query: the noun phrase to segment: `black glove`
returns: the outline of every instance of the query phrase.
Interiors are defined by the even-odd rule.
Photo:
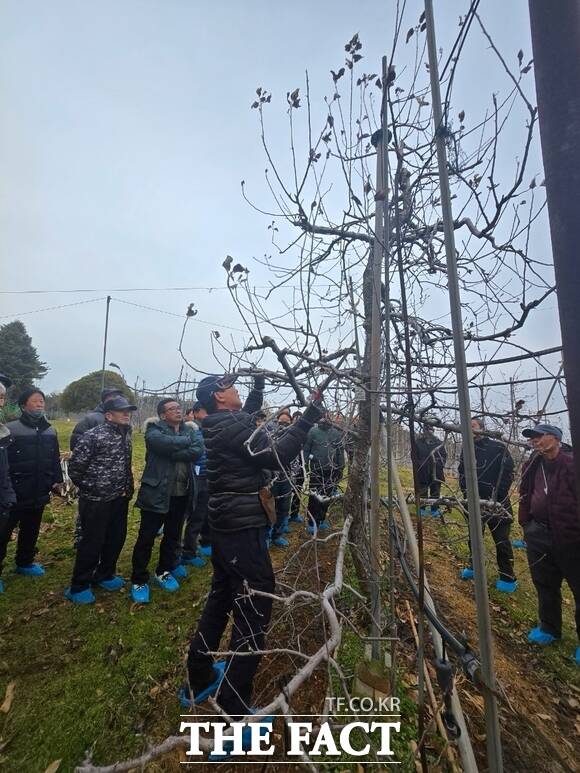
[[[265,388],[265,376],[261,374],[254,376],[253,385],[253,389],[260,391],[263,391]]]
[[[316,423],[324,413],[324,410],[321,403],[317,401],[314,401],[309,404],[301,418],[301,420],[304,420],[312,424]]]

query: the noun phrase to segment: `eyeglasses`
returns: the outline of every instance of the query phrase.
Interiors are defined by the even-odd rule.
[[[177,406],[165,407],[165,412],[174,412],[182,410],[180,405],[175,405]]]

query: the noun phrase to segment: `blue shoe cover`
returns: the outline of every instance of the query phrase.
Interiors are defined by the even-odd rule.
[[[178,590],[180,586],[178,582],[170,572],[166,572],[159,576],[155,574],[155,580],[159,587],[168,592],[174,592]]]
[[[197,555],[191,558],[182,558],[182,564],[185,565],[192,566],[196,568],[202,568],[207,565],[202,557]],[[175,575],[179,580],[179,576],[174,574]]]
[[[512,546],[517,549],[524,549],[526,548],[526,544],[525,540],[520,539],[516,539],[512,541]]]
[[[505,593],[514,593],[518,586],[517,580],[509,581],[505,581],[500,579],[496,581],[495,586],[498,591]]]
[[[278,536],[272,540],[272,545],[279,547],[286,547],[289,545],[289,541],[283,537],[282,536]]]
[[[461,579],[466,580],[470,580],[474,578],[474,572],[472,568],[465,568],[461,570],[460,575]]]
[[[577,665],[580,666],[580,646],[578,646],[575,652],[574,659]]]
[[[188,576],[187,570],[183,564],[180,564],[172,570],[171,574],[176,580],[183,579],[187,578]]]
[[[297,514],[293,516],[290,516],[289,521],[292,523],[301,523],[305,520],[304,519],[300,514]]]
[[[87,589],[72,594],[70,587],[65,589],[64,594],[67,599],[72,602],[76,604],[91,604],[95,602],[95,597],[91,590]]]
[[[17,574],[28,576],[41,576],[45,575],[45,570],[41,564],[34,563],[29,566],[23,567],[17,566],[15,570]]]
[[[419,516],[424,517],[431,516],[432,514],[431,510],[430,509],[421,507],[419,511]]]
[[[198,549],[198,551],[202,556],[207,557],[211,557],[212,553],[212,549],[211,545],[204,546],[200,545]]]
[[[431,517],[436,518],[440,518],[442,514],[440,510],[441,509],[435,508],[437,509],[432,509],[430,513]]]
[[[319,531],[320,530],[328,530],[331,528],[329,523],[325,520],[318,524]]]
[[[226,661],[217,661],[213,666],[215,677],[214,681],[199,693],[191,698],[189,688],[185,686],[180,688],[178,695],[180,705],[185,708],[192,709],[196,705],[203,702],[209,697],[215,695],[219,688],[224,678],[225,672]]]
[[[99,587],[112,592],[118,591],[124,587],[125,583],[124,579],[119,576],[115,576],[108,580],[103,580],[98,583]]]
[[[558,640],[558,638],[549,633],[542,631],[540,627],[536,627],[529,632],[528,637],[528,641],[532,643],[537,644],[541,646],[546,646],[551,644]]]
[[[150,592],[149,585],[145,584],[141,585],[133,584],[131,588],[131,597],[134,602],[142,604],[149,603],[150,599]]]
[[[3,593],[4,591],[4,585],[2,580],[0,577],[0,593]]]

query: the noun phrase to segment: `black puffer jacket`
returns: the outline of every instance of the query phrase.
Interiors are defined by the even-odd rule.
[[[0,529],[2,525],[2,515],[10,510],[16,502],[16,496],[11,482],[6,447],[9,441],[9,432],[4,425],[0,424]]]
[[[84,416],[75,426],[71,434],[69,443],[71,451],[73,450],[84,433],[95,427],[102,425],[105,421],[105,413],[103,404],[99,404],[95,409]]]
[[[479,495],[481,499],[503,502],[508,498],[514,475],[514,464],[513,459],[506,445],[483,435],[482,437],[474,442],[477,472]],[[461,491],[466,494],[466,483],[464,471],[464,459],[462,450],[458,469]]]
[[[427,432],[417,436],[416,441],[418,468],[418,480],[420,485],[426,486],[436,481],[445,482],[444,468],[447,458],[447,453],[442,440],[441,440],[433,434]]]
[[[14,509],[40,508],[48,503],[53,484],[63,482],[57,433],[44,417],[37,421],[32,419],[24,412],[19,419],[6,424],[11,434],[11,441],[7,448],[11,479],[17,501]]]
[[[209,492],[209,521],[212,528],[218,531],[232,531],[267,526],[267,516],[260,502],[258,491],[270,480],[269,470],[275,471],[288,464],[299,452],[313,423],[320,417],[321,411],[314,405],[310,405],[300,419],[277,437],[270,436],[265,430],[259,430],[252,441],[250,451],[245,444],[256,430],[255,419],[245,411],[220,411],[210,414],[203,420],[202,429],[207,452],[207,472]]]

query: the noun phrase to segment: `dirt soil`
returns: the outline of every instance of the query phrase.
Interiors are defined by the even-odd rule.
[[[580,686],[563,683],[544,667],[541,654],[525,642],[526,627],[514,623],[506,610],[492,602],[491,606],[496,668],[499,684],[506,696],[500,703],[500,718],[505,773],[569,773],[580,770]],[[472,646],[477,649],[476,615],[473,584],[461,580],[458,575],[460,566],[448,546],[430,543],[426,552],[426,571],[437,607],[455,632],[464,632]],[[461,702],[481,770],[485,770],[485,731],[483,717],[483,699],[464,677],[459,677],[458,684]],[[407,614],[401,610],[401,617]]]

